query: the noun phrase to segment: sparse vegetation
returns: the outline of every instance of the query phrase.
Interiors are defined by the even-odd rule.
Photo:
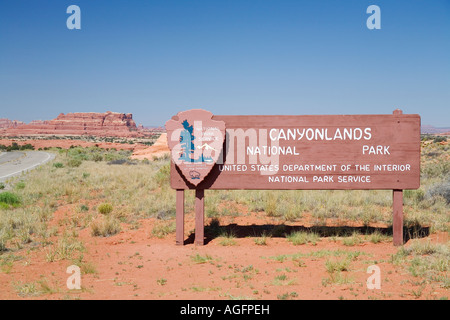
[[[363,241],[360,234],[357,232],[353,232],[353,233],[351,236],[343,238],[342,243],[343,245],[348,246],[354,246],[359,244],[363,242]]]
[[[63,237],[59,238],[57,243],[51,247],[47,248],[46,259],[49,262],[53,262],[63,260],[72,260],[77,258],[76,254],[80,254],[86,250],[82,242],[71,236],[67,234],[64,234]]]
[[[209,255],[207,254],[203,256],[197,253],[196,255],[193,255],[190,257],[193,262],[197,264],[201,264],[209,262],[213,260],[213,258]]]
[[[425,278],[428,282],[435,283],[446,289],[450,289],[450,278],[448,273],[450,264],[450,242],[443,244],[436,244],[429,241],[423,241],[417,240],[407,247],[401,247],[396,254],[392,255],[392,263],[403,266],[409,273],[415,277]]]
[[[262,236],[258,237],[255,238],[254,241],[256,245],[267,245],[267,241],[270,237],[270,235],[264,234]]]
[[[112,236],[120,232],[121,230],[120,221],[114,217],[109,216],[95,221],[94,220],[91,224],[91,235],[94,236],[98,236],[107,237]]]
[[[233,246],[237,245],[236,238],[236,237],[233,231],[226,231],[228,232],[224,232],[219,235],[219,244],[223,246]]]
[[[113,206],[111,204],[107,203],[101,203],[98,208],[98,212],[105,215],[111,213],[113,210]]]
[[[158,238],[163,238],[169,234],[175,232],[176,226],[176,224],[172,221],[164,221],[156,223],[152,230],[152,235],[156,236]]]
[[[286,236],[288,240],[288,241],[292,242],[293,245],[301,245],[309,243],[316,245],[319,240],[320,240],[320,236],[316,233],[312,232],[300,231],[296,231]]]

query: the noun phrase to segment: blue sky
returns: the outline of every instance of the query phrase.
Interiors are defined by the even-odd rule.
[[[391,1],[370,0],[308,0],[206,0],[154,1],[132,0],[10,1],[0,0],[0,117],[26,121],[55,118],[60,112],[101,112],[110,111],[132,113],[136,122],[146,125],[161,125],[179,111],[194,108],[204,108],[216,114],[373,114],[391,113],[398,107],[405,113],[419,113],[423,123],[441,127],[450,126],[450,0],[401,0]],[[81,30],[68,30],[66,8],[73,3],[81,8]],[[381,30],[368,30],[366,8],[373,3],[381,8]]]

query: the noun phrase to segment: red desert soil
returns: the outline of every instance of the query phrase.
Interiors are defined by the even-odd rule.
[[[166,300],[191,299],[282,299],[430,299],[448,296],[448,291],[433,284],[419,285],[419,279],[414,277],[401,266],[390,264],[391,255],[398,251],[390,241],[375,244],[368,242],[350,247],[328,238],[323,238],[315,245],[309,244],[295,246],[284,238],[269,238],[266,245],[256,245],[254,236],[236,238],[234,246],[222,246],[220,237],[213,239],[204,246],[196,246],[192,243],[176,247],[174,232],[161,240],[152,235],[153,226],[162,222],[155,219],[141,220],[138,229],[123,224],[121,233],[107,238],[91,236],[89,228],[79,230],[77,239],[84,243],[86,250],[83,254],[83,261],[94,267],[95,272],[81,275],[81,290],[67,290],[66,281],[70,275],[66,273],[66,268],[75,262],[67,260],[54,262],[46,262],[46,255],[52,246],[27,247],[13,254],[24,258],[14,262],[8,272],[0,272],[0,299],[162,299]],[[327,283],[329,276],[324,265],[327,259],[336,260],[344,257],[303,257],[299,259],[273,259],[282,255],[316,252],[322,250],[360,251],[361,255],[351,262],[349,270],[341,273],[349,279],[345,284]],[[250,214],[245,216],[221,218],[221,226],[236,224],[242,226],[273,224],[281,223],[259,214]],[[75,210],[75,205],[63,205],[56,211],[51,224],[59,229],[59,234],[63,234],[65,218],[70,218]],[[369,290],[366,285],[368,265],[377,264],[381,270],[381,289]],[[18,288],[31,283],[45,283],[51,290],[37,295],[19,295]],[[186,240],[190,236],[194,226],[193,212],[186,215]],[[434,242],[446,241],[443,234],[434,234],[429,238]],[[208,257],[207,261],[199,261],[194,257]],[[294,224],[301,225],[301,221]]]

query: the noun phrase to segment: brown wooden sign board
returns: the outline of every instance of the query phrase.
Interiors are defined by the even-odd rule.
[[[220,149],[215,144],[215,151],[209,156],[215,160],[209,172],[201,181],[193,183],[181,165],[177,164],[179,151],[173,153],[170,179],[171,187],[179,191],[189,189],[202,190],[198,198],[204,199],[203,190],[210,189],[325,190],[353,190],[386,189],[399,190],[420,188],[420,116],[415,114],[403,114],[399,109],[388,115],[296,115],[288,116],[276,115],[270,116],[262,115],[228,116],[213,115],[205,110],[190,110],[201,117],[202,113],[212,123],[225,124],[225,138],[219,135],[216,141],[223,141],[223,145]],[[173,150],[180,135],[167,127],[169,144]],[[168,121],[168,125],[175,120],[182,121],[179,115]],[[398,236],[394,229],[394,243],[399,244]],[[211,127],[206,123],[200,128]],[[197,129],[201,136],[204,129]],[[398,214],[394,220],[398,224]],[[394,199],[403,199],[397,195]],[[204,242],[198,239],[197,244]],[[200,136],[195,139],[203,140]]]

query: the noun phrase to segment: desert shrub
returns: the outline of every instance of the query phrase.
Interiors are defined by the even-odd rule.
[[[4,230],[6,229],[0,229],[0,252],[5,251],[6,251],[6,244],[9,239],[9,234]]]
[[[116,159],[118,160],[113,160],[108,162],[107,164],[110,165],[137,165],[137,163],[129,160],[127,159]]]
[[[165,208],[161,210],[160,210],[157,215],[157,219],[162,220],[166,220],[174,218],[176,214],[176,212],[175,208]]]
[[[277,212],[277,206],[278,200],[277,202],[277,197],[275,194],[275,192],[270,192],[266,194],[265,205],[264,210],[268,216],[275,216],[279,215]]]
[[[19,190],[23,190],[26,186],[25,182],[24,181],[20,181],[16,183],[15,188]]]
[[[320,238],[319,234],[313,232],[299,231],[295,231],[297,232],[293,232],[286,236],[288,240],[289,241],[294,245],[301,245],[309,243],[312,243],[314,246],[319,240],[320,242]]]
[[[104,219],[99,221],[94,221],[91,225],[91,235],[94,236],[101,236],[106,237],[114,235],[120,232],[121,228],[119,220],[113,217],[108,217]]]
[[[20,150],[20,146],[15,142],[13,142],[10,147],[9,145],[6,149],[6,151],[16,151]]]
[[[421,177],[423,178],[427,178],[442,177],[450,174],[450,162],[448,161],[440,161],[435,163],[427,164],[421,168]]]
[[[21,202],[20,197],[17,195],[11,192],[2,192],[4,193],[0,193],[0,203],[3,203],[8,205],[15,206],[19,205]]]
[[[410,199],[412,203],[417,204],[424,200],[425,196],[425,191],[422,189],[419,189],[415,190],[404,190],[404,196],[406,201]]]
[[[26,145],[22,145],[20,148],[20,150],[35,150],[34,146],[30,144],[24,144]]]
[[[6,189],[4,188],[6,187],[4,183],[0,183],[0,190]]]
[[[163,222],[158,223],[153,227],[152,231],[152,235],[156,236],[158,238],[163,238],[167,235],[176,231],[176,226],[175,222],[169,221],[165,221]]]
[[[110,165],[122,165],[128,162],[127,161],[126,159],[119,159],[117,160],[113,160],[108,162],[107,164]]]
[[[426,194],[427,198],[432,198],[436,196],[441,196],[445,199],[448,204],[450,204],[450,175],[446,180],[433,184],[427,192]]]
[[[433,141],[435,143],[444,142],[442,141],[447,141],[447,137],[443,136],[438,136],[434,138]]]
[[[103,156],[100,154],[94,154],[92,158],[93,158],[93,161],[98,162],[103,161]]]
[[[82,212],[86,212],[89,211],[89,207],[85,205],[81,205],[80,207],[80,211]]]
[[[99,213],[104,214],[108,214],[112,212],[113,210],[113,206],[111,204],[107,203],[102,203],[104,204],[99,205],[98,210]]]
[[[152,160],[155,161],[165,161],[170,160],[171,155],[169,154],[171,153],[165,153],[165,154],[158,156],[152,156]]]
[[[230,231],[223,231],[223,232],[219,234],[219,244],[223,246],[233,246],[237,245],[236,238],[236,236],[233,230],[228,230]]]
[[[57,162],[53,164],[53,167],[58,168],[63,168],[64,167],[63,163],[59,162]]]
[[[67,163],[68,166],[73,168],[78,167],[82,164],[82,160],[78,159],[70,159]]]
[[[55,244],[47,250],[46,257],[47,262],[54,262],[64,260],[70,260],[75,259],[80,253],[85,251],[85,247],[83,243],[75,238],[70,236],[70,235],[66,233],[61,237],[59,238],[56,244]]]

